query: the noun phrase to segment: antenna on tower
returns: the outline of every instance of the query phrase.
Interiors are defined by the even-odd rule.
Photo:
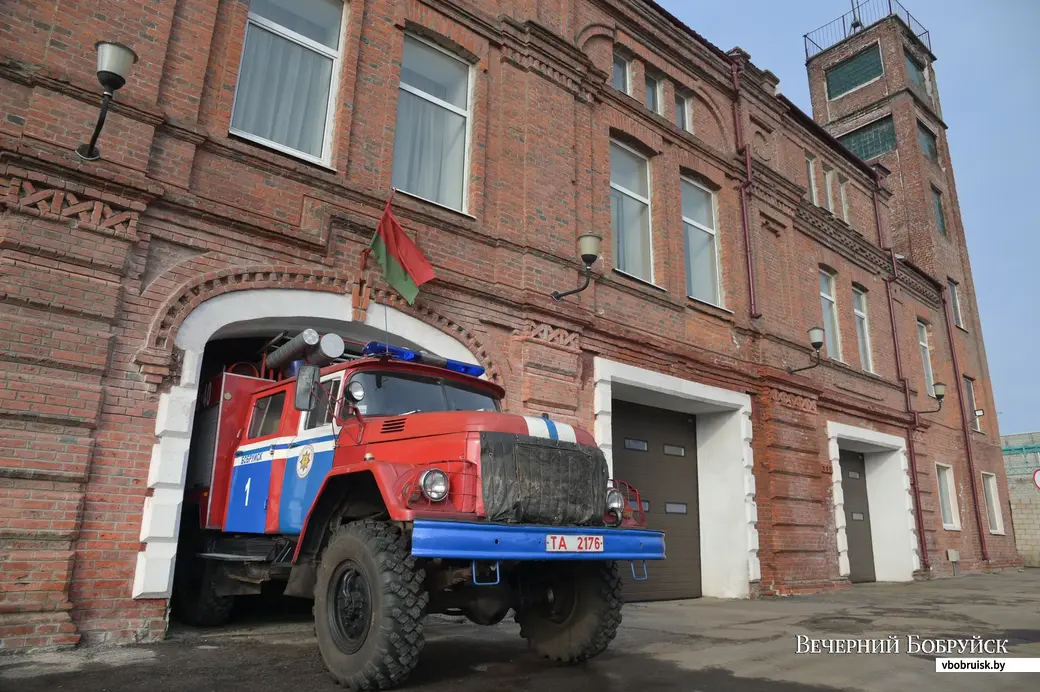
[[[850,26],[850,32],[854,33],[864,27],[858,15],[858,6],[856,0],[851,0],[853,20]]]

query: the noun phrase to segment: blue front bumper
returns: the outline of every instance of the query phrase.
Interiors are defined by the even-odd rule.
[[[497,561],[510,560],[616,560],[637,561],[665,559],[665,545],[663,532],[634,529],[591,527],[556,527],[537,525],[512,525],[426,520],[414,520],[412,536],[412,555],[418,557]],[[548,535],[587,536],[603,536],[603,552],[551,552],[545,547]]]

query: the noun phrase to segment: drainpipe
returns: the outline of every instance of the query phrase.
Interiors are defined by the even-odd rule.
[[[894,345],[894,351],[897,379],[902,383],[906,410],[913,414],[913,424],[905,429],[911,476],[911,480],[921,559],[923,569],[930,572],[930,561],[927,547],[917,467],[917,460],[913,437],[913,430],[920,422],[919,414],[913,410],[908,379],[904,376],[898,337],[899,332],[895,314],[891,283],[897,280],[897,262],[894,249],[886,246],[882,228],[878,193],[881,186],[880,174],[875,170],[872,195],[878,243],[881,248],[889,252],[891,260],[891,276],[884,278],[887,302]]]
[[[980,540],[980,548],[983,561],[989,562],[989,558],[981,516],[973,454],[973,449],[970,426],[963,387],[963,378],[959,363],[953,328],[953,321],[952,310],[947,297],[947,287],[940,287],[947,330],[951,351],[961,415],[961,423],[967,455],[967,459],[970,476],[974,512]]]
[[[733,115],[735,126],[736,150],[743,155],[745,167],[745,181],[741,183],[740,189],[742,213],[742,220],[749,294],[749,313],[751,318],[759,318],[762,314],[757,310],[756,287],[750,229],[748,189],[751,187],[753,179],[751,155],[750,148],[744,140],[741,110],[742,97],[739,81],[739,76],[743,69],[739,56],[731,56],[731,74],[735,97],[733,103]]]

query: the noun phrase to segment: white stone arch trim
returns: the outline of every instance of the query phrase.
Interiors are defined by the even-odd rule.
[[[839,575],[844,577],[850,574],[840,451],[842,447],[864,454],[873,551],[876,581],[912,581],[914,572],[921,568],[918,538],[918,529],[914,516],[914,509],[905,438],[832,421],[827,421],[828,453],[832,468],[832,494],[839,564]]]
[[[604,452],[612,471],[612,400],[617,398],[696,414],[701,556],[701,582],[703,596],[726,598],[750,598],[750,583],[761,579],[755,478],[753,472],[751,397],[745,393],[724,389],[597,357],[594,361],[594,438]]]
[[[143,548],[138,554],[132,593],[132,598],[168,598],[171,593],[179,526],[193,422],[204,349],[211,337],[224,326],[243,321],[301,317],[352,322],[352,297],[348,294],[290,288],[286,289],[246,289],[219,295],[201,303],[185,317],[176,334],[175,346],[183,355],[180,379],[169,391],[160,395],[156,425],[157,440],[152,449],[147,485],[151,494],[145,498],[140,535]],[[382,330],[386,325],[391,333],[444,357],[476,364],[480,361],[468,347],[437,328],[392,307],[372,305],[366,313],[365,325]]]

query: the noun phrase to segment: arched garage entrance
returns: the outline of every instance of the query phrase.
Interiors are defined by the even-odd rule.
[[[142,551],[138,554],[133,589],[133,598],[170,598],[172,588],[182,503],[187,475],[193,422],[203,369],[207,344],[222,342],[225,346],[237,339],[261,339],[285,332],[289,335],[309,327],[321,332],[334,331],[347,340],[360,341],[388,338],[392,344],[422,348],[444,357],[485,366],[466,345],[434,326],[394,308],[373,303],[364,314],[364,321],[355,320],[351,295],[303,289],[252,289],[224,293],[202,302],[183,319],[174,337],[174,355],[180,357],[181,369],[178,383],[160,396],[156,427],[157,441],[153,448],[148,477],[149,496],[144,501],[141,529]]]

